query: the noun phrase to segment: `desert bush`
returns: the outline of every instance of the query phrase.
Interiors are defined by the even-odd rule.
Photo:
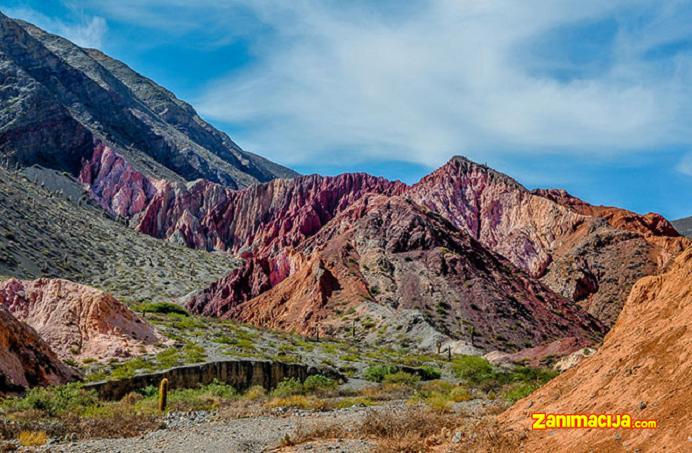
[[[485,358],[478,356],[461,356],[456,358],[455,358],[452,364],[452,370],[456,377],[472,384],[479,384],[485,381],[496,379],[496,374],[492,366]]]
[[[453,402],[450,398],[449,394],[434,392],[429,396],[422,401],[433,411],[440,412],[446,412],[450,411]]]
[[[441,375],[441,370],[438,369],[431,366],[423,366],[418,369],[418,373],[422,380],[426,381],[440,379]]]
[[[28,390],[23,398],[7,398],[2,403],[3,412],[13,412],[31,410],[37,410],[51,417],[67,412],[79,413],[85,408],[98,404],[98,400],[95,391],[86,391],[77,383],[67,384],[67,385],[49,388],[37,387]]]
[[[188,389],[181,389],[170,391],[168,397],[168,404],[171,411],[208,410],[217,408],[225,401],[233,399],[237,396],[237,392],[235,388],[229,385],[215,381],[210,384],[196,388]]]
[[[399,370],[396,366],[388,365],[373,365],[366,368],[362,376],[367,380],[375,382],[382,382],[386,375],[395,373]]]
[[[508,385],[502,391],[500,396],[509,402],[513,403],[527,396],[537,389],[541,385],[523,382],[522,382]]]
[[[403,410],[393,411],[372,411],[367,414],[361,424],[356,429],[357,435],[376,439],[378,446],[378,451],[417,452],[426,450],[425,442],[426,438],[439,432],[443,428],[452,429],[458,422],[458,417],[453,415],[414,407],[409,407]]]
[[[303,388],[304,392],[309,393],[324,393],[335,390],[338,385],[336,381],[325,376],[321,375],[312,375],[307,377],[303,384]]]
[[[265,397],[266,395],[266,391],[263,386],[256,385],[251,387],[247,390],[243,396],[243,398],[251,401],[255,401]]]
[[[420,381],[420,376],[408,373],[401,371],[396,372],[385,375],[382,381],[385,384],[401,384],[410,386],[414,385]]]
[[[186,316],[190,316],[186,309],[179,305],[167,302],[151,302],[149,303],[143,303],[133,307],[133,311],[141,313],[143,312],[148,313],[171,314],[176,314]]]
[[[420,387],[419,391],[424,392],[433,393],[431,392],[449,393],[457,386],[453,383],[445,380],[433,380],[431,381],[423,382]]]
[[[457,386],[450,391],[449,394],[450,399],[455,402],[460,402],[467,401],[472,399],[472,395],[466,387],[461,386]]]
[[[282,398],[285,397],[302,394],[304,392],[303,385],[300,381],[294,378],[286,378],[278,384],[271,394],[274,397]]]

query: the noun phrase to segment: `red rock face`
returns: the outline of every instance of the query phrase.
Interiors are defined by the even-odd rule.
[[[80,174],[80,181],[85,184],[89,184],[92,197],[99,202],[104,209],[116,215],[127,218],[131,217],[143,211],[157,191],[153,181],[133,169],[131,165],[109,148],[102,144],[98,144],[94,150],[91,160],[83,164]]]
[[[504,256],[517,266],[542,281],[553,290],[576,302],[609,326],[613,324],[632,286],[639,278],[659,271],[690,242],[680,237],[666,220],[655,214],[640,216],[632,212],[615,208],[594,207],[561,191],[529,191],[507,176],[457,156],[447,164],[422,180],[407,192],[412,199],[449,219],[454,225],[467,231],[487,248]]]
[[[422,205],[444,216],[457,227],[466,231],[485,246],[504,256],[517,266],[536,277],[542,276],[551,261],[552,251],[557,247],[556,238],[571,234],[586,220],[555,203],[532,195],[517,182],[505,175],[460,157],[455,157],[444,166],[423,179],[409,190],[410,197]]]
[[[258,296],[244,303],[225,306],[224,316],[258,325],[295,331],[307,335],[347,336],[355,319],[370,318],[370,326],[356,328],[364,340],[372,340],[376,331],[380,337],[395,339],[398,331],[413,329],[417,322],[428,324],[429,331],[419,330],[418,342],[433,346],[440,332],[464,345],[467,351],[515,350],[569,336],[580,338],[577,346],[599,340],[603,328],[597,321],[514,266],[505,259],[488,251],[466,233],[455,228],[443,218],[400,196],[392,197],[369,195],[339,215],[319,232],[299,247],[298,254],[307,257],[290,277]],[[206,293],[206,297],[223,300],[223,294]],[[406,321],[407,313],[420,313],[420,317]],[[352,316],[341,316],[351,311]]]
[[[81,182],[89,187],[90,195],[111,213],[133,220],[137,230],[155,237],[178,240],[191,247],[212,250],[226,250],[248,256],[264,257],[287,246],[292,246],[315,233],[338,213],[367,193],[395,194],[403,191],[406,185],[361,173],[340,175],[335,177],[307,176],[287,180],[281,179],[239,190],[231,190],[205,180],[197,180],[186,185],[148,178],[137,172],[121,157],[105,146],[98,145],[90,161],[85,163],[80,178]]]
[[[18,320],[0,303],[0,394],[17,392],[30,387],[63,384],[78,378],[78,374],[63,363],[34,329]]]
[[[32,327],[51,348],[63,359],[77,359],[90,358],[104,361],[114,358],[128,357],[154,351],[158,343],[162,343],[167,340],[158,334],[156,330],[111,296],[99,290],[65,280],[55,279],[40,279],[32,281],[23,281],[12,279],[0,284],[0,305],[18,319]]]
[[[259,323],[297,328],[299,316],[289,316],[287,321],[270,320],[278,308],[242,308],[255,298],[279,297],[272,290],[290,277],[292,289],[273,301],[278,307],[296,291],[319,301],[324,296],[306,288],[296,279],[331,272],[346,292],[346,286],[321,254],[354,222],[372,211],[373,193],[389,200],[400,195],[430,216],[438,216],[447,222],[443,234],[452,234],[458,230],[467,234],[485,249],[510,261],[503,268],[509,273],[526,272],[532,282],[539,278],[544,286],[575,302],[608,325],[613,323],[631,286],[638,278],[658,271],[683,247],[672,237],[664,219],[651,215],[637,218],[632,222],[620,222],[621,216],[590,208],[584,203],[558,194],[532,193],[507,176],[458,157],[411,187],[362,174],[348,174],[335,177],[306,176],[288,180],[278,180],[236,191],[201,180],[186,185],[151,179],[136,174],[123,159],[100,147],[82,172],[82,182],[89,186],[91,195],[109,211],[126,217],[139,231],[160,238],[179,241],[191,247],[228,251],[244,258],[243,265],[186,302],[194,312],[216,316],[228,315]],[[433,293],[448,284],[449,275],[427,275],[429,291]],[[420,283],[405,283],[393,297],[409,301],[409,294],[419,294]],[[348,278],[348,283],[368,295],[376,283]],[[307,332],[315,329],[315,325],[308,323],[298,329]],[[489,340],[482,347],[499,346]],[[406,282],[414,282],[413,276],[407,273]],[[385,241],[371,237],[371,243]],[[424,305],[418,297],[418,309]],[[472,316],[465,312],[458,316]]]

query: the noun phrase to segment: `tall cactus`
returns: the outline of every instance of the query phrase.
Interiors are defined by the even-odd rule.
[[[163,413],[166,409],[168,393],[169,386],[169,382],[167,378],[162,378],[159,388],[159,392],[158,407],[160,412]]]

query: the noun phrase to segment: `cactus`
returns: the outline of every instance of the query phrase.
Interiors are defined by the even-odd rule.
[[[161,382],[159,388],[159,394],[158,405],[159,411],[163,413],[165,411],[167,403],[169,384],[168,378],[164,378]]]

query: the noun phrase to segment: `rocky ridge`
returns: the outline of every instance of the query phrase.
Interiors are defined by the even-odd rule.
[[[196,181],[187,185],[144,177],[130,166],[123,157],[101,144],[79,174],[90,194],[107,212],[126,218],[137,231],[197,248],[226,250],[243,256],[244,264],[207,289],[188,298],[186,303],[194,312],[217,316],[225,316],[259,325],[297,331],[307,334],[345,334],[347,323],[338,319],[337,312],[360,310],[384,333],[393,318],[407,319],[406,328],[423,320],[427,333],[420,332],[429,344],[437,337],[456,340],[458,350],[480,351],[495,347],[510,351],[573,333],[582,347],[597,339],[603,327],[592,319],[572,312],[565,300],[521,272],[508,262],[484,250],[481,245],[440,216],[436,217],[411,200],[407,186],[362,174],[347,174],[334,177],[308,176],[275,181],[236,192],[206,181]],[[510,332],[510,319],[518,311],[529,313],[521,334]],[[339,242],[340,234],[353,225],[367,233],[367,239],[355,233]],[[400,236],[390,240],[401,244],[386,250],[373,244],[388,242],[388,235],[397,230]],[[415,262],[427,254],[436,265],[431,272]],[[444,257],[445,245],[454,248],[448,264]],[[376,229],[362,217],[383,220]],[[562,328],[554,330],[540,319],[550,319]],[[369,270],[388,267],[389,277]],[[500,318],[505,320],[502,328],[494,329],[490,326]],[[375,256],[375,262],[360,263],[367,254]],[[422,243],[408,240],[412,236],[424,238]],[[444,319],[447,311],[455,312],[453,318]],[[495,315],[475,315],[485,311]],[[547,312],[559,313],[555,319]],[[477,298],[478,305],[467,302]],[[404,253],[411,253],[404,262]]]
[[[0,73],[3,79],[0,94],[0,154],[13,166],[27,167],[35,164],[77,175],[83,159],[91,156],[95,140],[100,140],[127,155],[129,161],[143,173],[180,181],[204,178],[233,188],[242,187],[280,177],[293,177],[294,172],[243,150],[228,137],[201,119],[191,106],[176,98],[173,94],[119,62],[95,50],[82,49],[64,38],[49,34],[28,23],[11,19],[0,13]]]
[[[389,197],[371,194],[363,198],[336,217],[317,233],[298,247],[293,262],[296,269],[291,275],[267,291],[245,303],[239,303],[231,297],[223,297],[227,288],[235,289],[235,281],[226,281],[203,292],[191,304],[207,302],[222,316],[268,327],[290,330],[306,335],[325,335],[346,337],[357,323],[357,335],[367,341],[410,341],[428,349],[433,349],[436,341],[442,341],[457,352],[474,353],[491,350],[515,350],[565,337],[572,337],[579,347],[598,341],[603,328],[597,321],[517,268],[500,256],[488,251],[466,233],[456,229],[442,217],[431,213],[402,196]]]
[[[294,296],[270,291],[289,277],[295,277],[282,287],[320,301],[353,286],[353,299],[369,300],[372,288],[381,289],[374,278],[339,283],[339,292],[331,288],[324,257],[317,257],[351,224],[368,211],[376,212],[385,205],[369,195],[377,195],[390,200],[402,196],[412,208],[443,219],[445,234],[466,233],[482,247],[508,259],[514,265],[505,272],[516,273],[519,268],[565,298],[574,301],[609,326],[615,320],[630,285],[643,276],[658,272],[686,243],[661,216],[599,211],[582,202],[567,203],[552,192],[532,193],[507,176],[458,156],[413,187],[357,173],[331,177],[310,176],[276,181],[235,192],[206,181],[196,181],[187,185],[144,177],[116,153],[101,144],[82,168],[80,179],[94,199],[112,214],[124,217],[140,232],[186,244],[190,247],[230,251],[243,257],[244,264],[205,290],[187,298],[188,306],[196,312],[217,316],[227,316],[289,328],[284,321],[270,319],[278,312],[290,313],[286,301]],[[314,310],[302,306],[303,315],[291,318],[299,324],[289,327],[308,332],[315,329],[315,322],[302,319]],[[249,316],[241,313],[245,303],[261,295]],[[299,283],[300,278],[319,278],[312,290]],[[443,331],[453,339],[463,329],[444,327]],[[370,237],[370,243],[384,242],[388,231],[380,230],[381,238]],[[269,299],[283,300],[272,310]],[[377,311],[388,305],[379,299]],[[402,298],[400,290],[388,298]],[[533,342],[525,342],[526,347],[538,346]],[[427,281],[430,288],[441,285]]]

